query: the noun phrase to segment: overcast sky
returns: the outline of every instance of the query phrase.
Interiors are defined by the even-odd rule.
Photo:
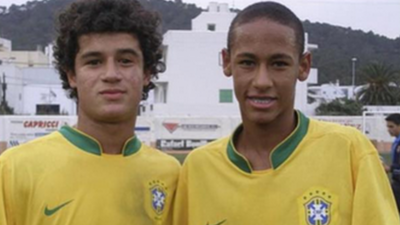
[[[322,22],[345,27],[350,27],[353,29],[359,29],[365,31],[365,32],[372,31],[377,34],[383,35],[389,38],[395,38],[400,37],[400,0],[276,0],[279,2],[287,6],[292,10],[303,20],[309,20],[312,22]],[[230,8],[231,7],[242,9],[246,6],[258,1],[256,0],[214,0],[214,2],[224,3],[228,3]],[[193,3],[202,8],[206,9],[210,0],[183,0],[183,2],[189,3]],[[0,5],[9,6],[12,4],[20,5],[26,3],[28,0],[0,0]]]

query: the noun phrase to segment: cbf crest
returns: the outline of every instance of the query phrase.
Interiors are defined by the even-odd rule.
[[[167,188],[166,188],[164,183],[159,180],[156,180],[149,182],[149,191],[152,210],[156,213],[155,214],[159,216],[163,214],[166,205],[167,195]]]
[[[333,209],[337,207],[337,200],[335,196],[330,192],[325,189],[319,188],[311,189],[302,195],[299,200],[300,214],[302,214],[301,219],[304,222],[301,224],[312,225],[328,225],[332,224],[333,214],[334,210]]]

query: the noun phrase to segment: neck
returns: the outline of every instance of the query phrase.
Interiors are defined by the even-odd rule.
[[[283,120],[275,120],[270,123],[266,124],[261,124],[249,123],[243,122],[243,129],[236,142],[236,148],[241,154],[245,156],[252,166],[253,170],[261,170],[268,169],[272,167],[270,160],[270,156],[272,151],[273,150],[292,133],[296,126],[297,121],[294,115],[292,114]]]
[[[121,154],[125,143],[128,139],[134,136],[134,132],[135,120],[127,122],[128,121],[113,123],[101,122],[89,120],[78,117],[77,129],[91,136],[97,140],[100,144],[104,154]]]

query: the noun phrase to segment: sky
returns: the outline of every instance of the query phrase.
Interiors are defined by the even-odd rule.
[[[366,32],[372,31],[376,34],[382,35],[392,39],[400,37],[400,0],[274,0],[287,6],[302,20],[308,20],[312,22],[316,22],[327,23],[344,27],[349,27],[355,30],[362,30]],[[206,10],[210,1],[222,3],[228,3],[230,8],[235,8],[242,9],[251,4],[257,2],[257,0],[182,0],[186,3],[193,3]],[[9,6],[12,4],[20,5],[26,3],[28,0],[0,0],[0,5]]]

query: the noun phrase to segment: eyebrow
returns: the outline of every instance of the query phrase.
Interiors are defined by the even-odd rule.
[[[270,58],[270,60],[284,59],[288,59],[291,60],[292,58],[292,57],[286,54],[280,53],[279,53],[272,55]],[[241,57],[254,59],[257,57],[254,54],[245,52],[243,53],[238,54],[238,57]]]
[[[252,59],[256,58],[254,54],[245,52],[243,53],[241,53],[237,55],[237,57],[252,58]]]
[[[131,54],[137,57],[141,57],[142,54],[141,54],[135,50],[130,48],[125,48],[127,49],[118,49],[117,52],[119,54]]]
[[[286,54],[278,53],[279,54],[274,54],[271,58],[271,60],[284,59],[290,59],[291,61],[292,57]]]
[[[130,48],[126,48],[124,49],[117,49],[117,54],[130,54],[135,56],[136,57],[141,57],[141,53],[140,55],[136,50]],[[99,51],[89,51],[83,54],[82,54],[80,58],[83,59],[94,57],[98,57],[102,55],[103,54]]]

